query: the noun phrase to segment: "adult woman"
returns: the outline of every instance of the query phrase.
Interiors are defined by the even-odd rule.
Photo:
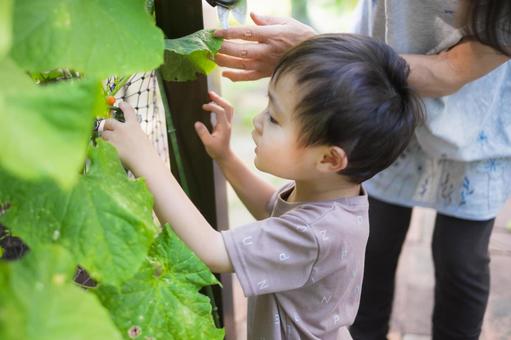
[[[412,206],[428,206],[438,211],[432,245],[436,281],[432,331],[434,339],[478,339],[489,294],[489,267],[488,244],[495,216],[510,194],[511,186],[511,165],[511,63],[507,62],[511,53],[511,3],[506,0],[450,0],[361,0],[359,6],[359,22],[357,31],[384,40],[405,57],[411,66],[410,85],[424,97],[428,117],[426,125],[417,130],[416,136],[400,159],[365,185],[371,197],[370,216],[371,232],[367,249],[365,274],[360,311],[351,330],[354,339],[384,339],[387,333],[392,303],[396,265],[407,232]],[[279,19],[251,15],[257,27],[235,28],[218,32],[221,36],[252,41],[258,43],[237,43],[226,41],[217,60],[220,65],[238,69],[225,71],[224,75],[233,80],[253,80],[269,75],[282,52],[314,33],[310,28],[291,19]]]

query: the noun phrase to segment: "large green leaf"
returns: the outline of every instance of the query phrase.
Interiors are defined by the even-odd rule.
[[[223,339],[224,330],[215,328],[211,312],[211,305],[209,299],[198,292],[201,287],[218,283],[216,279],[206,267],[166,225],[150,251],[148,259],[135,276],[120,287],[115,287],[107,285],[100,285],[96,291],[102,302],[110,311],[112,317],[123,335],[128,339],[128,334],[136,330],[141,332],[140,338],[145,339],[165,340],[200,339],[208,340]]]
[[[12,8],[12,0],[0,0],[0,61],[5,55],[10,47],[11,42]]]
[[[91,148],[90,157],[91,164],[87,175],[81,177],[77,185],[69,192],[62,191],[51,182],[32,184],[9,178],[0,172],[0,205],[8,203],[10,207],[5,215],[0,217],[0,222],[8,226],[13,234],[20,237],[31,247],[54,242],[64,245],[75,257],[77,262],[86,269],[93,278],[113,284],[118,284],[134,275],[142,264],[157,232],[152,215],[152,198],[142,180],[129,180],[112,145],[98,139],[98,147]]]
[[[161,69],[163,77],[168,81],[186,81],[195,80],[197,73],[208,74],[216,67],[215,62],[211,60],[221,47],[223,39],[214,36],[213,31],[207,30],[203,30],[178,39],[169,39],[165,41],[165,62]]]
[[[24,319],[22,314],[23,314],[19,307],[20,303],[15,298],[10,288],[10,279],[9,266],[5,263],[0,262],[0,339],[5,339],[9,340],[18,338],[22,339],[26,338],[26,334],[23,328]]]
[[[26,179],[52,178],[65,188],[69,188],[76,183],[80,170],[83,166],[86,155],[86,150],[95,114],[105,110],[100,82],[86,81],[67,82],[43,87],[37,86],[9,59],[5,59],[0,65],[0,165],[18,177]]]
[[[112,74],[126,75],[141,71],[146,71],[156,68],[163,62],[164,35],[154,24],[152,19],[145,9],[144,0],[16,0],[14,8],[14,26],[12,56],[23,68],[33,72],[39,72],[57,68],[67,68],[82,72],[89,76],[104,78]]]
[[[5,340],[86,340],[95,339],[114,340],[122,338],[106,311],[99,302],[96,296],[75,286],[72,281],[75,266],[69,253],[61,247],[53,245],[33,250],[19,262],[0,266],[0,339]]]

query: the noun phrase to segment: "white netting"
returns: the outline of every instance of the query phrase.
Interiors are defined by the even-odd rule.
[[[169,166],[169,155],[167,138],[166,119],[165,113],[159,89],[155,71],[136,74],[130,77],[124,86],[115,94],[116,102],[114,105],[118,105],[122,101],[126,102],[136,110],[138,120],[143,130],[152,142],[161,159]],[[79,268],[75,274],[75,281],[81,285],[87,287],[93,287],[95,284],[83,269]],[[116,78],[110,78],[105,85],[112,89],[115,85]],[[129,177],[134,177],[130,172]]]
[[[159,90],[158,83],[155,71],[140,73],[131,76],[124,86],[115,94],[116,102],[116,106],[119,102],[124,101],[134,108],[137,113],[137,117],[143,130],[151,140],[161,159],[169,166],[169,156],[166,125],[166,119],[162,101]],[[114,86],[114,78],[107,80],[107,86],[111,87]]]

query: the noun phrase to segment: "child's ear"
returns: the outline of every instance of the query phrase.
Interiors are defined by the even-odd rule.
[[[342,148],[335,146],[330,146],[327,148],[325,148],[321,155],[321,158],[318,163],[318,171],[326,173],[336,173],[344,169],[348,166],[348,160],[347,156],[345,152]]]

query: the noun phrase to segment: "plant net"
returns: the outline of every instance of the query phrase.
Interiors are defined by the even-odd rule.
[[[151,72],[135,74],[128,79],[126,83],[115,95],[116,101],[116,105],[123,101],[127,103],[136,110],[138,120],[143,130],[151,141],[162,160],[168,165],[169,163],[169,155],[167,137],[166,119],[156,76],[156,71]],[[111,78],[107,81],[106,86],[111,89],[115,87],[116,78]]]

